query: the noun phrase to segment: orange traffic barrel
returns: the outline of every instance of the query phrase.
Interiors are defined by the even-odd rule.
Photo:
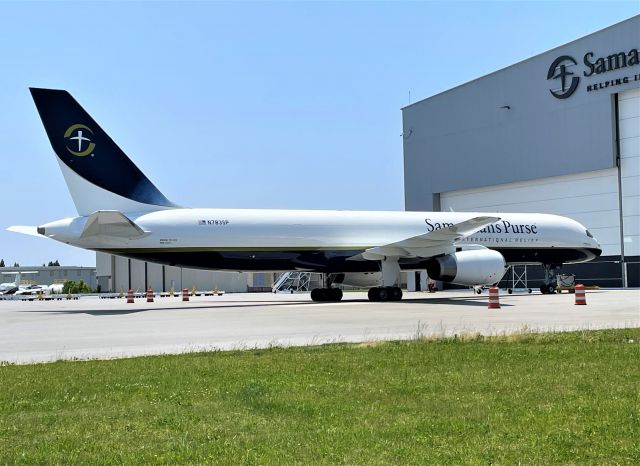
[[[491,287],[489,290],[489,297],[488,308],[491,309],[499,309],[501,308],[499,302],[499,291],[497,287]]]
[[[575,289],[575,305],[586,305],[586,297],[585,286],[582,284],[576,284]]]
[[[185,302],[189,301],[189,290],[186,288],[185,287],[182,291],[182,301]]]
[[[153,290],[149,287],[146,294],[147,302],[154,302],[154,297]]]
[[[127,303],[134,303],[134,299],[133,290],[131,289],[129,289],[127,295]]]

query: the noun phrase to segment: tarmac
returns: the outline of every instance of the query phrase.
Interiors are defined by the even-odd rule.
[[[476,295],[470,290],[431,293],[408,292],[401,302],[371,303],[365,293],[347,292],[341,303],[313,303],[308,294],[227,294],[222,296],[194,297],[183,303],[179,297],[155,298],[154,304],[138,298],[134,304],[127,304],[124,298],[108,300],[88,297],[70,301],[0,301],[0,362],[21,364],[61,360],[106,359],[200,351],[262,348],[271,346],[312,345],[335,342],[362,342],[471,334],[501,335],[514,333],[640,327],[640,289],[586,291],[587,306],[574,305],[574,294],[500,294],[501,309],[487,309],[488,294]]]

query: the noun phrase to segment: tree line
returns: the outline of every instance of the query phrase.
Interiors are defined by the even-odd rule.
[[[43,267],[48,266],[50,267],[55,266],[60,266],[60,264],[58,260],[57,259],[54,261],[49,261],[45,266],[44,262],[42,265]],[[5,263],[4,259],[0,259],[0,268],[5,267]],[[20,265],[18,262],[14,262],[13,267],[20,267]]]

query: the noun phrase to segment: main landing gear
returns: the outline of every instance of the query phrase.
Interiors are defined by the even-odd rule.
[[[375,302],[388,301],[400,301],[403,295],[402,291],[399,287],[395,286],[390,286],[388,287],[377,287],[369,289],[368,293],[368,297],[369,301]]]
[[[317,302],[337,302],[342,300],[343,294],[342,290],[338,288],[334,288],[331,286],[335,278],[333,274],[323,274],[323,278],[324,288],[316,288],[311,291],[311,296],[312,301]]]
[[[343,296],[343,293],[341,289],[328,287],[329,288],[316,288],[311,291],[311,297],[312,301],[321,302],[337,302],[341,300]]]
[[[543,264],[544,268],[545,275],[544,284],[540,288],[541,294],[552,294],[556,293],[556,283],[557,281],[556,276],[560,265],[552,264]]]
[[[383,286],[369,289],[368,294],[368,299],[373,302],[392,301],[400,301],[402,298],[402,291],[397,285],[399,281],[400,269],[397,257],[391,257],[385,256],[380,260],[381,266],[382,278]]]
[[[400,271],[400,267],[398,263],[398,257],[379,256],[381,265],[382,279],[383,286],[380,286],[369,289],[368,294],[368,299],[373,302],[394,301],[400,301],[403,295],[402,290],[398,286]],[[316,288],[312,290],[311,295],[312,301],[319,302],[336,302],[341,300],[343,296],[342,290],[331,287],[338,274],[330,273],[328,274],[323,274],[323,288]],[[339,284],[343,280],[338,280]]]

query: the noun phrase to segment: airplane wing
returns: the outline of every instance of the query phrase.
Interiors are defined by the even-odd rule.
[[[80,238],[86,238],[92,236],[106,236],[124,238],[137,238],[147,235],[145,231],[119,211],[109,210],[95,212],[88,217]]]
[[[436,230],[389,244],[368,249],[354,258],[356,261],[358,256],[362,256],[363,259],[370,260],[380,260],[381,257],[418,258],[426,258],[441,254],[446,254],[455,251],[454,242],[471,235],[480,230],[500,220],[500,217],[481,216],[473,218],[446,228]]]

